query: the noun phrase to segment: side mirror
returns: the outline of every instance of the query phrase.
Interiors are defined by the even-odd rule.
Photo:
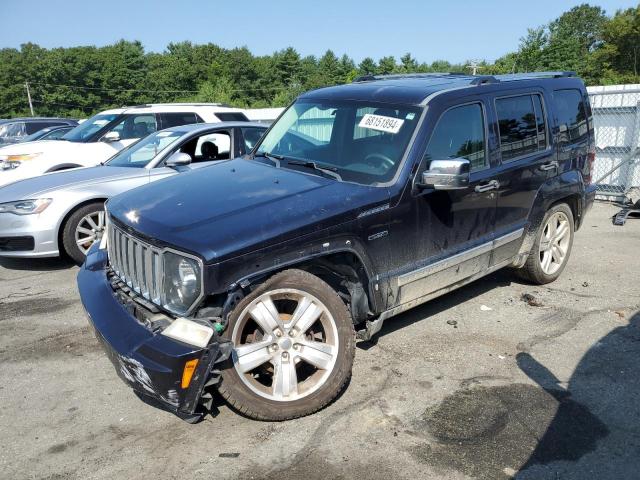
[[[470,168],[470,164],[469,160],[461,158],[455,158],[457,159],[438,160],[431,161],[429,169],[423,172],[418,186],[421,188],[432,188],[436,190],[455,190],[468,188],[469,184]]]
[[[177,151],[173,153],[165,162],[165,166],[170,167],[177,167],[190,165],[189,164],[193,161],[190,155],[186,153]]]
[[[107,133],[102,137],[101,141],[108,143],[116,142],[120,140],[120,134],[115,131],[111,131]]]

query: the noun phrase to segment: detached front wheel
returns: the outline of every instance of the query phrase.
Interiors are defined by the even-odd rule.
[[[274,276],[241,301],[232,313],[225,335],[235,344],[233,354],[222,374],[222,380],[218,388],[223,397],[237,410],[250,417],[262,420],[287,420],[310,414],[324,407],[338,395],[350,377],[354,357],[355,337],[351,317],[343,301],[331,287],[318,277],[302,270],[287,270]]]

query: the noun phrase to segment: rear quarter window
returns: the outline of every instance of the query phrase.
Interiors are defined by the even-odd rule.
[[[221,121],[248,121],[248,119],[243,113],[239,112],[219,112],[215,114],[217,118]]]
[[[560,142],[571,143],[582,141],[588,136],[588,128],[586,110],[584,102],[580,90],[574,89],[568,89],[566,90],[558,90],[554,92],[555,105],[558,119]]]

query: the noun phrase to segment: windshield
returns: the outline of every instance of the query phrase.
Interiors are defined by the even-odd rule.
[[[324,101],[320,102],[298,101],[289,108],[266,135],[257,150],[255,155],[270,154],[284,158],[279,164],[285,168],[306,168],[298,161],[313,162],[318,166],[337,173],[342,180],[370,185],[389,181],[394,177],[418,121],[420,111],[419,107],[399,106],[367,102],[345,101],[338,102]]]
[[[61,137],[64,140],[76,142],[83,142],[89,139],[94,134],[110,122],[117,118],[119,114],[98,114],[88,119]]]
[[[110,166],[129,167],[143,168],[159,154],[185,134],[187,132],[181,131],[162,131],[151,134],[121,151],[111,158],[106,164]]]

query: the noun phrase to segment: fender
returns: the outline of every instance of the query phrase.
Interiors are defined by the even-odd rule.
[[[529,213],[528,219],[525,228],[525,235],[519,253],[519,258],[516,263],[518,267],[526,261],[526,255],[530,252],[535,240],[535,236],[541,224],[548,209],[555,203],[563,199],[570,198],[583,198],[585,190],[584,184],[581,173],[576,170],[570,170],[548,180],[543,184],[539,188]],[[574,206],[577,208],[575,222],[577,231],[581,221],[581,208],[582,202],[576,202]]]
[[[367,254],[362,240],[357,236],[345,234],[326,235],[326,231],[311,235],[315,238],[296,238],[276,246],[246,254],[217,264],[208,266],[205,280],[206,290],[213,294],[219,294],[233,291],[239,287],[244,288],[264,278],[284,269],[293,267],[336,254],[345,253],[354,255],[358,262],[362,265],[368,286],[369,299],[372,311],[379,312],[383,304],[377,280],[377,275]]]

